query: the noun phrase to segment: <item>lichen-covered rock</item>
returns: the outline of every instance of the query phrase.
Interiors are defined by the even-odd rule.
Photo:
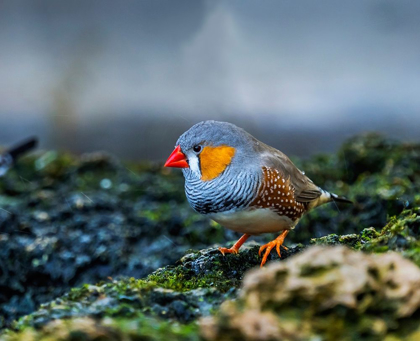
[[[124,278],[96,285],[85,285],[79,288],[74,288],[67,294],[41,306],[37,311],[22,318],[13,324],[14,330],[21,330],[27,327],[43,327],[52,320],[84,317],[135,318],[139,314],[152,316],[183,323],[190,323],[199,317],[208,315],[217,308],[225,299],[236,297],[237,289],[241,284],[245,272],[259,264],[258,246],[245,246],[239,254],[223,256],[217,249],[210,249],[192,253],[183,257],[177,266],[169,266],[157,270],[144,279]],[[283,259],[300,251],[301,247],[294,247],[283,251]]]
[[[152,281],[129,279],[124,279],[100,285],[85,285],[80,288],[75,288],[65,295],[41,306],[36,312],[22,318],[13,325],[14,329],[21,330],[30,327],[40,328],[57,319],[84,318],[127,318],[136,319],[146,315],[163,318],[168,321],[178,321],[185,324],[190,322],[201,316],[209,315],[210,311],[226,299],[225,295],[214,289],[205,288],[192,290],[183,293],[159,287]]]
[[[0,336],[1,341],[26,340],[52,340],[59,335],[62,340],[73,340],[74,335],[89,340],[96,340],[100,335],[105,340],[123,340],[137,337],[149,340],[159,340],[164,337],[172,340],[198,340],[198,332],[196,324],[190,324],[200,317],[207,316],[216,311],[222,302],[237,295],[237,289],[241,284],[245,272],[261,263],[258,254],[258,245],[251,245],[242,247],[240,254],[223,256],[216,248],[190,253],[183,257],[176,266],[169,266],[157,270],[144,279],[124,278],[96,285],[85,285],[79,288],[75,288],[63,296],[43,305],[33,313],[22,318],[12,325],[15,332],[9,331]],[[282,251],[283,259],[301,251],[304,246],[296,246]],[[279,258],[274,253],[271,258]]]
[[[370,242],[374,238],[378,237],[380,235],[374,228],[370,227],[371,228],[366,228],[362,230],[360,234],[352,234],[342,235],[332,234],[318,238],[312,238],[310,241],[311,244],[318,245],[345,245],[351,247],[355,249],[359,249],[363,245]]]
[[[251,271],[245,278],[240,299],[224,303],[219,314],[202,320],[201,325],[202,334],[206,340],[366,340],[401,339],[405,338],[414,340],[414,337],[420,335],[420,268],[396,253],[389,253],[381,255],[371,255],[355,252],[343,246],[329,247],[316,246],[284,262],[272,264],[263,269]]]

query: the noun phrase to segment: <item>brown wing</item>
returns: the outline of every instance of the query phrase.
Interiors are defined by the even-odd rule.
[[[322,195],[321,189],[312,182],[303,172],[299,170],[287,156],[278,150],[274,148],[259,142],[256,146],[258,152],[261,156],[262,166],[269,167],[278,170],[284,178],[288,178],[295,191],[295,198],[297,202],[307,203],[315,200]]]
[[[275,212],[281,216],[286,216],[290,219],[292,223],[301,218],[301,216],[308,210],[308,204],[297,201],[295,197],[295,190],[291,183],[289,178],[283,177],[279,170],[269,167],[263,166],[261,169],[263,176],[257,195],[254,200],[250,205],[250,207],[257,208],[268,208]]]

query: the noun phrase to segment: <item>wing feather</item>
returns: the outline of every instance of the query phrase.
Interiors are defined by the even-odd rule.
[[[319,198],[322,194],[322,190],[317,186],[300,170],[299,170],[287,156],[278,150],[274,148],[259,142],[257,146],[257,151],[261,156],[262,166],[271,167],[278,170],[285,178],[289,178],[295,190],[295,200],[304,203],[313,201]]]

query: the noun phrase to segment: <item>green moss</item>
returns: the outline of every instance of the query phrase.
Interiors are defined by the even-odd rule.
[[[51,322],[40,329],[28,328],[19,333],[10,331],[0,336],[0,341],[52,341],[58,339],[64,341],[83,340],[108,341],[131,340],[158,341],[163,340],[186,341],[195,341],[200,339],[198,335],[198,326],[195,324],[185,324],[171,323],[154,318],[145,316],[144,314],[138,313],[135,318],[109,318],[98,319],[84,318],[82,319],[74,318],[66,320],[59,320]]]
[[[360,249],[361,245],[369,241],[373,236],[377,234],[376,230],[373,228],[367,228],[362,230],[361,234],[351,234],[339,236],[340,235],[332,234],[318,238],[312,238],[310,243],[314,245],[344,245],[356,249]]]
[[[137,280],[133,278],[129,278],[98,285],[84,285],[79,288],[72,288],[69,293],[46,304],[41,305],[40,309],[35,312],[20,319],[12,325],[14,330],[22,330],[29,326],[33,326],[37,327],[42,326],[52,320],[65,318],[69,318],[75,316],[120,316],[135,315],[144,307],[145,301],[144,297],[148,295],[157,286],[152,282],[147,282],[143,280]]]
[[[386,252],[386,251],[391,250],[399,252],[404,256],[410,259],[420,266],[420,209],[418,208],[403,211],[400,215],[390,218],[388,224],[382,229],[381,233],[370,239],[369,242],[363,244],[361,250],[378,253]]]
[[[228,276],[229,269],[226,263],[221,261],[216,253],[212,264],[212,268],[207,271],[198,273],[192,268],[188,266],[167,267],[163,269],[158,269],[146,278],[156,283],[164,288],[176,290],[181,292],[199,288],[216,288],[222,292],[226,292],[233,287],[238,287],[240,284],[240,279]],[[193,253],[184,257],[184,264],[196,261],[200,258],[200,253]],[[229,255],[229,264],[240,262],[243,258],[244,253],[237,255]],[[255,264],[250,265],[254,266]]]
[[[181,259],[179,266],[167,267],[156,271],[147,277],[147,280],[152,281],[162,287],[179,291],[186,291],[199,288],[215,288],[219,291],[224,293],[234,288],[238,288],[241,284],[244,273],[251,268],[259,265],[262,259],[258,254],[259,246],[250,244],[243,246],[238,254],[229,254],[224,256],[216,249],[205,250],[188,254]],[[300,251],[305,247],[302,245],[298,245],[282,251],[282,259],[285,259],[291,255]],[[273,252],[268,259],[278,259],[277,253]]]
[[[361,238],[361,241],[365,243],[369,242],[373,239],[378,237],[380,234],[375,229],[371,227],[372,228],[366,228],[362,230],[360,234]]]
[[[171,289],[182,292],[198,288],[203,288],[216,287],[222,291],[226,291],[232,287],[232,282],[228,280],[223,280],[223,271],[214,271],[210,274],[199,277],[196,277],[194,272],[177,267],[172,268],[174,269],[166,269],[160,272],[159,270],[148,276],[149,279],[155,281],[164,288]]]
[[[373,228],[365,228],[358,234],[354,234],[339,236],[335,234],[328,235],[320,238],[315,238],[311,239],[311,244],[318,245],[345,245],[357,250],[379,253],[383,253],[389,251],[397,251],[407,258],[410,259],[420,266],[420,209],[418,208],[402,211],[398,216],[391,217],[385,227],[379,232]]]

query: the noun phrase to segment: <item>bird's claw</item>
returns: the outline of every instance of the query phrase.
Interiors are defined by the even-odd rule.
[[[272,241],[266,244],[261,246],[258,253],[260,257],[262,253],[265,249],[265,252],[260,266],[263,267],[267,260],[268,256],[273,248],[275,247],[278,255],[279,255],[280,259],[281,257],[280,247],[282,247],[286,250],[288,250],[288,248],[284,246],[283,245],[284,240],[288,232],[288,230],[286,233],[282,233],[279,237]]]
[[[219,247],[218,249],[223,255],[224,257],[225,255],[225,253],[229,253],[238,254],[238,249],[237,249],[233,247],[231,248]]]

